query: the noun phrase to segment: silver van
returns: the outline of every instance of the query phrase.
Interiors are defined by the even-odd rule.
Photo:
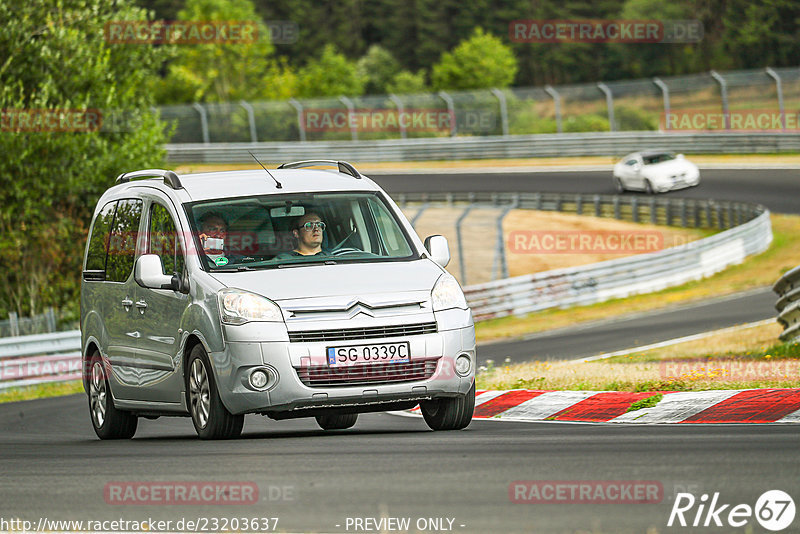
[[[472,315],[458,282],[444,269],[450,258],[447,240],[438,234],[421,241],[394,201],[375,183],[344,161],[306,161],[282,164],[278,169],[178,175],[172,171],[146,170],[125,173],[102,195],[95,210],[85,253],[81,297],[81,322],[84,381],[93,428],[100,439],[132,438],[139,417],[190,416],[201,439],[233,438],[241,434],[245,414],[254,413],[277,419],[314,417],[322,429],[345,429],[354,425],[359,413],[410,409],[418,405],[427,424],[434,430],[462,429],[470,423],[474,409],[476,346]],[[334,166],[334,170],[307,167]]]

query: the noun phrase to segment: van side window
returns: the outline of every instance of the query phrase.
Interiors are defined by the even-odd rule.
[[[139,227],[143,204],[142,200],[135,199],[119,200],[110,236],[106,266],[106,279],[110,281],[123,282],[128,279],[133,269]]]
[[[149,228],[149,248],[148,253],[156,254],[161,258],[163,273],[169,275],[176,273],[181,274],[184,268],[184,259],[175,224],[167,208],[160,204],[155,203],[151,205]]]
[[[86,271],[101,271],[105,272],[106,266],[106,259],[109,241],[109,234],[113,221],[117,201],[111,201],[105,205],[95,219],[92,230],[89,242],[89,246],[85,268]],[[101,272],[99,280],[105,278]]]

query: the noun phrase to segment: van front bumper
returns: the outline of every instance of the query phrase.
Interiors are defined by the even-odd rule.
[[[474,326],[436,332],[401,339],[410,342],[411,352],[410,363],[420,366],[426,361],[429,371],[424,377],[407,381],[316,386],[304,383],[300,376],[307,376],[309,369],[321,370],[326,364],[326,347],[331,346],[342,346],[372,343],[397,342],[397,338],[372,339],[367,341],[294,343],[284,341],[270,342],[226,342],[224,351],[210,354],[221,400],[231,414],[263,413],[280,417],[302,416],[301,412],[311,416],[320,409],[345,409],[356,412],[377,410],[392,403],[417,403],[422,400],[463,395],[469,391],[474,381],[476,358]],[[278,378],[264,391],[259,391],[250,384],[250,374],[258,368],[273,371]],[[464,377],[455,372],[455,359],[462,354],[468,355],[471,361],[469,372]]]

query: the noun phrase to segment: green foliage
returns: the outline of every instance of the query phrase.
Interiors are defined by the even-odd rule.
[[[52,131],[48,126],[32,132],[6,125],[0,132],[0,248],[0,317],[13,310],[22,315],[41,312],[47,306],[66,308],[77,314],[80,272],[87,230],[96,200],[121,171],[161,165],[165,136],[163,125],[152,115],[137,112],[154,104],[144,82],[155,73],[165,57],[165,48],[108,44],[104,38],[104,26],[107,21],[146,20],[146,13],[123,0],[112,6],[102,0],[44,0],[36,3],[0,2],[0,17],[4,22],[0,35],[0,110],[97,110],[104,122],[102,128],[85,128],[81,131]],[[128,117],[124,122],[111,122],[113,115]]]
[[[608,131],[610,130],[609,123],[607,118],[592,114],[585,114],[587,115],[570,116],[563,120],[563,132],[581,132]]]
[[[405,70],[397,73],[387,85],[387,93],[402,94],[412,94],[421,93],[429,91],[426,83],[424,70],[420,70],[415,73]]]
[[[657,392],[657,394],[644,398],[632,403],[628,408],[626,412],[636,411],[645,408],[650,408],[656,406],[663,398],[663,394]]]
[[[268,28],[258,16],[250,0],[188,0],[178,15],[180,21],[237,21],[255,22],[258,29],[256,39],[251,42],[178,45],[174,60],[170,63],[168,75],[157,87],[159,103],[186,102],[223,102],[243,100],[284,99],[294,95],[295,76],[285,63],[276,59]]]
[[[393,81],[399,70],[399,64],[389,51],[378,45],[372,45],[363,57],[358,60],[357,67],[359,76],[365,80],[365,94],[386,94],[388,91],[387,87]]]
[[[615,121],[620,131],[630,131],[657,130],[659,126],[659,117],[658,113],[649,112],[639,108],[628,106],[619,105],[615,107]]]
[[[345,95],[350,96],[358,96],[363,94],[366,80],[360,73],[355,62],[349,60],[342,54],[337,51],[335,45],[326,45],[318,59],[312,60],[298,72],[298,94],[302,97],[316,97]]]
[[[510,48],[503,43],[499,38],[485,32],[480,28],[476,28],[469,39],[462,42],[451,52],[444,53],[439,61],[432,69],[432,85],[437,90],[447,89],[458,90],[499,87],[507,87],[513,81],[517,71],[517,61]]]

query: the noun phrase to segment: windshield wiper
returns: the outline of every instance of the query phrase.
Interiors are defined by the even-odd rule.
[[[325,260],[323,261],[307,261],[287,263],[278,264],[277,268],[284,268],[297,267],[311,265],[335,265],[338,263],[333,260]]]
[[[243,265],[241,266],[237,266],[236,268],[224,269],[216,269],[211,272],[232,272],[251,271],[255,270],[255,269],[249,266]]]

